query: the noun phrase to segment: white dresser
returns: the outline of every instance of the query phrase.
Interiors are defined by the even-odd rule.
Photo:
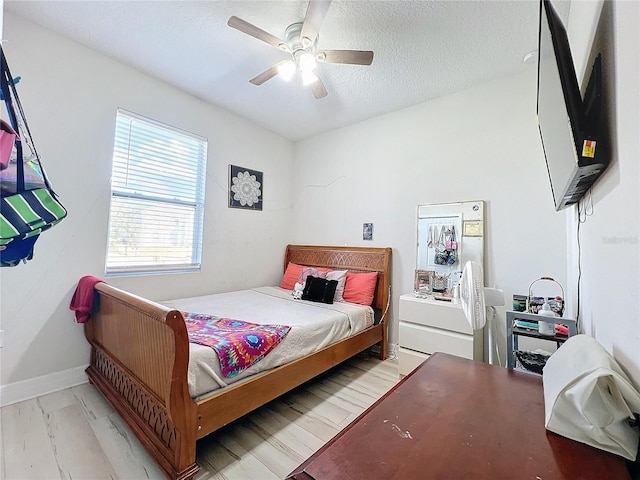
[[[423,299],[417,298],[412,294],[405,294],[400,297],[399,308],[399,347],[398,358],[400,375],[407,375],[434,352],[442,352],[470,359],[483,361],[483,330],[473,331],[464,314],[461,305],[457,303],[435,300],[431,298]]]

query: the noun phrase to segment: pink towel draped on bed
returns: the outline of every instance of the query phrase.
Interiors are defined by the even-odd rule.
[[[94,285],[104,280],[90,275],[82,277],[79,281],[70,303],[69,308],[76,313],[75,314],[77,323],[83,323],[87,322],[93,307],[94,297]]]
[[[215,350],[219,358],[222,374],[228,378],[238,374],[263,358],[287,335],[291,327],[282,325],[261,325],[212,315],[183,312],[190,342],[208,346]]]

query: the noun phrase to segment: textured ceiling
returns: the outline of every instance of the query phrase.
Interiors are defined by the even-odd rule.
[[[304,19],[308,1],[18,1],[4,0],[6,9],[184,90],[195,96],[249,119],[282,136],[294,141],[458,91],[533,67],[523,63],[523,55],[537,48],[538,0],[502,1],[418,1],[410,0],[354,1],[334,0],[320,29],[318,43],[320,49],[374,50],[372,66],[320,64],[317,70],[330,94],[318,101],[298,79],[288,83],[276,77],[257,87],[247,81],[280,60],[288,59],[286,53],[227,26],[228,17],[235,15],[282,39],[286,26]],[[561,17],[567,18],[568,3],[560,2]]]

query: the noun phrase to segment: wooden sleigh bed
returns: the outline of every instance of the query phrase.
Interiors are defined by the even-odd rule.
[[[85,335],[91,345],[90,365],[86,370],[90,380],[103,394],[125,421],[169,479],[190,479],[200,469],[196,463],[196,441],[296,387],[373,345],[380,344],[380,358],[386,358],[387,338],[384,316],[390,300],[391,248],[299,246],[288,245],[284,260],[285,271],[289,262],[301,265],[355,272],[379,272],[373,305],[380,321],[356,334],[292,362],[252,376],[219,390],[202,400],[191,399],[187,379],[189,352],[188,334],[182,313],[103,283],[95,284],[96,302],[90,319],[85,325]]]

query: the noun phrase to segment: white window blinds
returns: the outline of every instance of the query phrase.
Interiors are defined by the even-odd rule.
[[[118,108],[117,114],[112,171],[111,202],[106,270],[106,274],[152,273],[199,270],[201,257],[205,177],[207,152],[207,140],[196,135],[171,127]]]

